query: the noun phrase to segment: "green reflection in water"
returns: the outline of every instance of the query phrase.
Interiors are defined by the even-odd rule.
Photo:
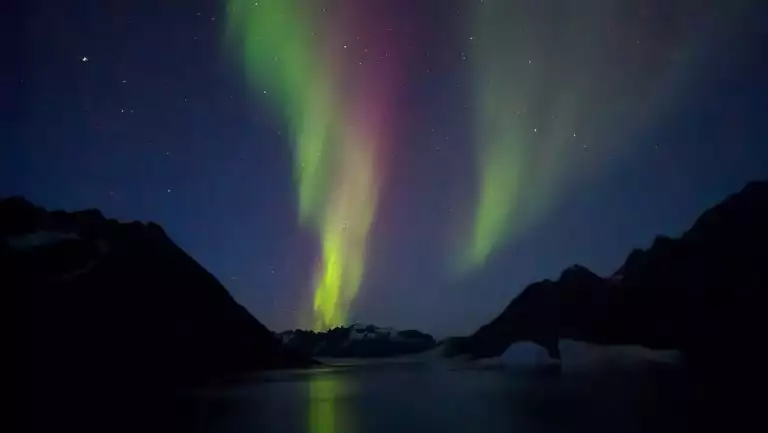
[[[349,403],[353,387],[346,374],[326,371],[317,371],[310,376],[309,385],[309,433],[355,433]]]

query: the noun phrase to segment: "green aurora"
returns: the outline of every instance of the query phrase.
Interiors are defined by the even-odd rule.
[[[297,193],[299,223],[315,233],[319,238],[321,255],[315,272],[313,303],[315,329],[326,329],[345,324],[350,307],[360,287],[365,267],[367,241],[377,202],[380,171],[376,159],[380,127],[368,112],[376,113],[377,103],[371,100],[369,88],[378,85],[380,77],[366,75],[359,86],[350,86],[344,65],[347,60],[340,43],[333,45],[329,42],[344,39],[345,26],[323,21],[316,14],[318,9],[306,7],[311,3],[291,0],[253,2],[244,0],[229,0],[228,42],[242,51],[247,77],[257,95],[268,98],[277,113],[289,126],[289,142],[292,146],[294,175]]]

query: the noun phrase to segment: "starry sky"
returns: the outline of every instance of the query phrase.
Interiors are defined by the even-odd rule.
[[[763,1],[669,0],[584,1],[482,0],[365,1],[357,0],[84,1],[27,0],[10,9],[20,17],[1,31],[11,46],[11,65],[3,75],[3,138],[0,150],[0,196],[19,195],[50,209],[99,208],[107,217],[159,222],[173,239],[219,279],[239,302],[273,330],[357,322],[424,330],[442,336],[470,332],[496,315],[528,282],[557,276],[562,268],[578,262],[603,275],[615,271],[632,248],[648,246],[656,234],[679,235],[702,211],[751,180],[768,178],[768,27],[768,5]]]

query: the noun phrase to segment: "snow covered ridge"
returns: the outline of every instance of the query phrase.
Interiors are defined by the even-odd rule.
[[[576,370],[600,367],[634,367],[655,364],[674,364],[679,362],[681,358],[681,352],[677,350],[661,350],[651,349],[638,345],[616,345],[606,346],[571,340],[561,340],[559,344],[562,358],[562,365],[565,370]]]
[[[400,331],[392,327],[378,327],[374,325],[368,325],[359,323],[355,323],[347,327],[341,327],[323,332],[319,332],[299,330],[290,330],[276,333],[277,337],[286,343],[295,337],[298,333],[312,332],[319,334],[329,333],[338,330],[342,330],[348,333],[347,340],[351,341],[358,340],[385,339],[395,341],[406,341],[428,335],[417,331],[410,330],[404,331]]]
[[[437,344],[432,336],[416,330],[399,330],[389,327],[381,327],[357,323],[346,327],[340,327],[321,332],[310,331],[297,329],[274,334],[287,347],[314,356],[345,357],[384,357],[421,352],[432,348]]]
[[[36,232],[10,237],[6,240],[6,245],[10,248],[19,251],[28,251],[41,246],[48,246],[56,244],[66,240],[81,240],[80,236],[73,232],[36,231]]]
[[[379,338],[404,339],[398,335],[398,331],[390,327],[383,328],[372,325],[367,325],[356,323],[349,327],[350,329],[350,334],[349,336],[350,340],[363,340],[373,338]]]
[[[110,251],[110,247],[106,240],[102,239],[89,240],[82,237],[77,232],[42,230],[32,232],[8,236],[4,243],[10,250],[23,254],[34,253],[38,248],[55,247],[67,241],[74,241],[80,247],[71,248],[67,247],[67,251],[58,251],[57,259],[40,262],[35,270],[36,274],[45,276],[50,281],[67,281],[89,272],[97,266],[102,256]]]
[[[566,339],[561,339],[558,344],[561,356],[561,360],[554,360],[549,357],[545,348],[531,342],[520,342],[510,345],[497,361],[506,365],[525,366],[540,366],[550,364],[560,364],[563,372],[599,369],[634,368],[650,367],[662,364],[669,365],[679,363],[681,356],[680,352],[676,350],[656,350],[637,345],[601,345]]]

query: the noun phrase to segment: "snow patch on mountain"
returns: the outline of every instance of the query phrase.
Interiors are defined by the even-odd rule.
[[[10,237],[6,240],[6,244],[12,249],[19,251],[27,251],[41,246],[52,245],[67,240],[77,240],[81,239],[76,233],[68,232],[36,231],[36,232]]]
[[[573,340],[561,340],[559,344],[562,360],[562,366],[564,371],[582,370],[596,368],[624,368],[650,366],[656,364],[673,364],[679,362],[681,355],[678,350],[655,350],[637,345],[614,345],[608,346],[592,344]]]

